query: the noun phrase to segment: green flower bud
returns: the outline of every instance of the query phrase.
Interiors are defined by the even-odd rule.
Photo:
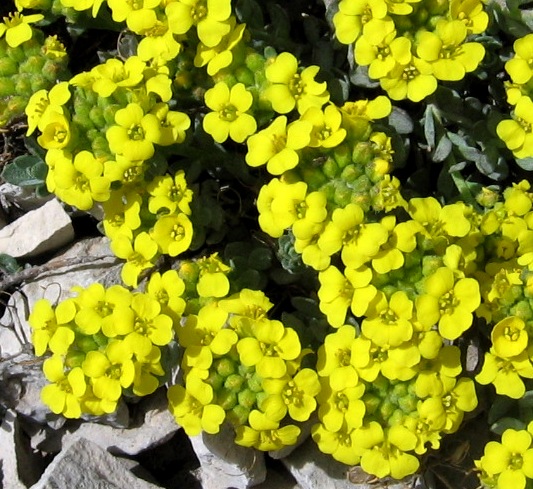
[[[356,144],[352,152],[352,161],[357,164],[362,165],[366,165],[372,161],[374,157],[374,150],[370,142],[361,142]]]
[[[101,136],[94,139],[91,144],[92,151],[97,158],[101,157],[106,155],[111,157],[111,153],[109,148],[109,144],[105,137]]]
[[[255,73],[259,71],[264,71],[265,58],[258,53],[252,52],[246,56],[245,61],[246,66],[251,72]]]
[[[0,81],[0,97],[7,97],[16,93],[16,89],[15,84],[13,79],[7,78],[1,78]]]
[[[438,256],[434,255],[423,256],[422,263],[422,274],[427,277],[434,273],[437,269],[443,266],[442,258]]]
[[[311,191],[316,190],[326,183],[328,180],[326,176],[322,172],[315,168],[309,167],[303,167],[301,172],[302,176],[302,179],[306,182],[308,186]]]
[[[45,59],[41,56],[31,56],[22,63],[19,68],[19,73],[27,73],[40,74],[42,70],[45,63]]]
[[[530,306],[529,301],[523,299],[510,309],[510,315],[517,316],[524,320],[526,322],[533,318],[533,312]]]
[[[399,398],[398,403],[399,408],[406,414],[409,414],[417,411],[417,405],[419,400],[417,396],[413,394],[407,394],[403,397]]]
[[[106,125],[106,121],[104,117],[102,109],[96,106],[90,109],[89,116],[95,127],[100,128],[104,128]]]
[[[483,187],[479,193],[475,196],[477,203],[486,208],[492,208],[498,201],[500,196],[498,192],[488,187]]]
[[[38,74],[33,74],[35,75],[31,75],[30,82],[31,80],[31,92],[34,93],[39,90],[43,89],[48,88],[50,84],[49,83],[43,76]]]
[[[227,412],[227,420],[235,426],[239,426],[243,425],[247,423],[250,410],[239,404],[238,404],[231,409],[231,410]]]
[[[236,393],[229,390],[225,388],[222,388],[216,391],[216,403],[222,407],[226,411],[233,409],[237,404],[237,397]]]
[[[64,361],[66,366],[70,368],[79,367],[80,367],[84,360],[85,360],[85,356],[86,356],[84,352],[76,351],[68,351],[65,357]]]
[[[342,144],[333,149],[333,156],[339,167],[341,169],[345,168],[348,164],[352,163],[352,157],[350,147],[346,144]]]
[[[234,362],[230,359],[226,357],[223,357],[216,362],[216,369],[219,374],[225,378],[232,374],[236,372],[236,366]]]
[[[377,396],[373,394],[369,393],[365,393],[365,394],[362,399],[365,405],[366,411],[367,414],[371,415],[377,410],[381,403],[381,399]]]
[[[351,188],[347,186],[347,184],[341,181],[337,181],[335,187],[336,187],[334,197],[334,202],[337,206],[342,208],[346,206],[352,202],[353,192]]]
[[[252,391],[256,393],[262,392],[263,391],[262,382],[262,378],[256,373],[249,378],[248,378],[247,382],[248,388]]]
[[[388,419],[393,413],[396,409],[396,405],[386,398],[382,403],[379,408],[379,413],[384,420],[388,420]]]
[[[117,104],[108,104],[103,110],[103,116],[107,125],[111,125],[115,124],[115,115],[116,111],[121,107]]]
[[[84,336],[86,335],[76,338],[76,344],[81,351],[86,352],[97,350],[99,348],[98,344],[92,336]]]
[[[256,405],[257,398],[256,397],[256,393],[255,393],[249,389],[245,389],[237,394],[239,404],[244,407],[250,410]]]
[[[21,46],[19,46],[15,48],[8,48],[7,53],[8,57],[16,62],[20,64],[22,62],[26,59],[26,55],[24,51]]]
[[[23,113],[25,108],[27,104],[27,97],[18,95],[11,97],[7,104],[7,111],[14,116]]]
[[[405,414],[401,409],[397,409],[389,416],[387,421],[389,426],[393,426],[402,424],[405,418]]]
[[[209,371],[209,375],[205,382],[212,386],[213,390],[217,391],[222,388],[222,387],[224,383],[224,377],[223,377],[216,372],[212,371]]]
[[[329,179],[332,179],[336,177],[339,171],[339,167],[337,163],[334,158],[330,157],[328,157],[322,166],[322,171],[325,176]]]
[[[250,86],[255,84],[254,73],[247,68],[241,66],[235,70],[235,76],[238,82],[242,83],[246,86]]]
[[[347,183],[352,183],[356,181],[363,173],[363,167],[359,165],[350,164],[344,168],[340,176],[343,181]]]
[[[240,391],[243,384],[245,380],[243,377],[237,374],[230,374],[226,379],[224,383],[225,388],[234,392],[237,393]]]
[[[0,57],[0,76],[4,77],[5,76],[10,76],[15,74],[18,70],[18,66],[16,62],[10,58],[8,57]]]

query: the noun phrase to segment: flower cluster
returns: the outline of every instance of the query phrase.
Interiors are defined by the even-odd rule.
[[[54,306],[46,298],[37,301],[29,318],[36,355],[41,356],[50,353],[44,362],[43,369],[49,384],[44,387],[41,394],[42,400],[55,413],[74,419],[84,414],[100,415],[114,412],[122,396],[144,396],[153,393],[160,385],[165,374],[161,362],[162,351],[173,339],[173,323],[183,312],[185,303],[181,296],[184,291],[184,285],[176,271],[169,271],[162,275],[153,274],[145,293],[133,292],[117,284],[107,288],[100,284],[93,284],[86,288],[75,287],[76,297],[67,299]]]
[[[532,86],[533,71],[531,67],[533,59],[533,34],[529,34],[514,41],[514,56],[506,62],[505,69],[511,80],[506,83],[507,102],[512,106],[511,114],[512,118],[501,121],[497,127],[497,133],[516,158],[526,158],[533,157],[533,138],[532,129],[533,119],[531,110],[533,109]]]
[[[484,58],[485,48],[481,43],[469,40],[473,35],[482,33],[488,25],[488,17],[482,1],[449,0],[438,2],[433,0],[395,1],[342,0],[333,20],[337,39],[343,44],[354,45],[354,57],[358,65],[368,67],[369,78],[378,79],[381,86],[393,100],[407,99],[418,102],[434,92],[439,81],[457,81],[463,79],[467,73],[473,72]]]
[[[273,305],[261,291],[244,289],[235,294],[226,295],[230,287],[212,287],[223,282],[228,270],[220,270],[221,261],[211,256],[209,267],[200,261],[191,269],[191,263],[181,267],[180,272],[192,284],[196,283],[197,302],[187,307],[188,313],[176,330],[179,343],[185,349],[181,365],[185,384],[171,386],[168,391],[169,407],[178,422],[191,437],[203,431],[214,434],[219,432],[221,425],[226,419],[236,430],[235,443],[245,446],[252,446],[261,450],[275,450],[295,444],[301,429],[293,423],[307,420],[317,407],[315,398],[321,387],[315,370],[301,367],[301,358],[305,355],[296,332],[278,320],[268,319],[267,314]]]
[[[69,72],[67,67],[68,57],[64,46],[58,40],[56,36],[45,37],[42,31],[29,24],[41,19],[43,15],[32,15],[26,16],[16,13],[5,19],[0,25],[0,127],[4,127],[13,119],[24,114],[24,110],[31,96],[36,92],[49,89],[59,80],[69,78]]]

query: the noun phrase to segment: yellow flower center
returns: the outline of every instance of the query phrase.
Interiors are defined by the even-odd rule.
[[[453,291],[449,291],[440,297],[439,302],[439,309],[441,314],[452,314],[455,309],[460,302],[454,297]]]
[[[391,324],[395,324],[397,322],[398,318],[397,314],[391,309],[390,308],[386,310],[385,310],[380,313],[380,318],[384,324],[391,325]]]
[[[120,365],[111,365],[106,371],[106,376],[112,379],[119,380],[122,374]]]
[[[361,23],[364,24],[368,23],[373,17],[372,11],[369,5],[367,4],[362,14],[361,15]]]
[[[407,81],[411,81],[419,75],[419,72],[414,65],[408,65],[403,71],[402,75],[401,76],[403,80]]]
[[[192,17],[194,23],[197,23],[207,16],[207,6],[205,1],[204,0],[200,0],[191,10],[191,19]]]
[[[518,117],[516,117],[516,120],[524,130],[527,134],[528,133],[532,132],[532,126],[529,122],[522,118]]]
[[[289,82],[288,86],[289,90],[293,97],[297,100],[304,94],[305,90],[305,85],[299,74],[295,74]]]
[[[177,224],[175,225],[174,225],[170,235],[171,238],[176,241],[180,241],[184,237],[185,233],[184,227],[178,224]]]
[[[519,340],[520,336],[521,330],[514,328],[510,326],[508,326],[504,328],[503,336],[509,341],[514,342]]]
[[[108,302],[104,301],[99,301],[95,309],[100,316],[103,317],[107,316],[111,314],[113,310],[113,308]]]
[[[387,46],[378,46],[377,49],[376,58],[380,60],[384,60],[386,58],[390,56],[390,48]]]
[[[130,6],[132,10],[139,10],[143,8],[143,0],[130,0],[129,3]]]
[[[150,330],[150,326],[149,322],[141,318],[136,318],[134,322],[134,330],[138,333],[142,335],[146,335],[149,331]]]
[[[292,404],[296,406],[301,406],[303,403],[303,397],[304,393],[299,389],[297,387],[294,381],[291,381],[287,383],[282,395],[285,404],[287,405]]]
[[[141,168],[136,166],[135,167],[131,167],[127,169],[123,172],[123,181],[127,183],[132,183],[136,181],[141,174]]]
[[[90,186],[89,181],[82,175],[80,175],[76,177],[75,182],[75,188],[82,192],[89,192],[90,190]]]
[[[262,342],[259,342],[259,344],[264,356],[279,356],[279,348],[276,346],[271,344],[267,344]]]
[[[338,361],[341,366],[348,366],[350,365],[351,357],[351,351],[348,349],[338,349],[336,352],[335,356],[337,357]]]
[[[223,120],[227,121],[228,122],[232,122],[236,120],[238,116],[237,113],[237,109],[235,106],[231,105],[227,104],[229,105],[225,105],[219,113],[219,117]]]
[[[342,412],[346,412],[349,406],[349,400],[347,396],[345,394],[341,393],[337,393],[335,397],[335,405],[337,409],[338,410]]]
[[[4,23],[8,29],[13,28],[24,23],[23,18],[22,18],[20,13],[18,12],[14,12],[16,13],[10,13],[8,17],[3,17],[3,19]]]
[[[298,219],[302,219],[305,218],[306,212],[308,208],[308,206],[306,202],[304,201],[305,202],[300,202],[296,207],[296,214]]]
[[[510,460],[509,465],[509,467],[513,470],[520,470],[522,467],[523,463],[523,459],[520,453],[513,453]]]
[[[130,139],[136,141],[144,140],[145,136],[143,128],[138,124],[134,124],[129,128],[127,133],[129,138]]]

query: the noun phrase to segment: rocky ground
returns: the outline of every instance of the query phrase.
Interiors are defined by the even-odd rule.
[[[420,477],[393,484],[389,481],[371,481],[355,471],[348,473],[345,466],[320,453],[310,438],[305,436],[296,450],[267,454],[233,444],[231,430],[224,431],[218,435],[203,435],[189,439],[168,411],[165,388],[135,404],[123,403],[115,414],[102,419],[67,420],[52,413],[40,402],[40,391],[46,381],[42,373],[42,359],[34,356],[27,317],[34,303],[43,296],[53,302],[67,298],[73,285],[85,286],[98,282],[108,286],[120,282],[120,263],[109,250],[107,238],[97,235],[96,220],[68,210],[54,198],[39,200],[19,187],[3,184],[0,188],[1,209],[0,252],[14,257],[22,267],[19,271],[1,274],[0,279],[2,316],[0,322],[0,485],[7,489],[36,488],[77,489],[102,488],[213,488],[306,489],[386,487],[397,488],[425,487]]]

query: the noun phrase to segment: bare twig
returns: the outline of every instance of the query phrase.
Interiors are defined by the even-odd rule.
[[[45,264],[31,267],[10,275],[0,281],[0,291],[4,291],[23,282],[29,281],[42,274],[54,271],[66,267],[70,267],[78,265],[83,265],[96,262],[102,260],[110,259],[114,262],[118,261],[118,258],[111,256],[100,256],[96,257],[90,256],[81,256],[83,257],[67,258],[54,260]]]

